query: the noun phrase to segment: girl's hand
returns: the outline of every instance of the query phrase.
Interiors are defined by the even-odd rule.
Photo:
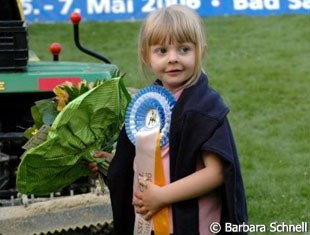
[[[113,154],[103,151],[99,151],[94,154],[95,159],[96,158],[104,158],[108,160],[110,162],[112,160],[113,156]],[[99,169],[96,162],[89,162],[91,163],[87,163],[87,166],[93,175],[96,176],[98,175]]]
[[[136,213],[143,215],[144,219],[147,220],[151,219],[155,213],[157,213],[161,208],[165,207],[165,204],[163,200],[162,193],[162,188],[156,185],[149,181],[143,180],[145,179],[139,178],[139,185],[143,187],[143,191],[135,192],[134,193],[133,204],[135,207]]]

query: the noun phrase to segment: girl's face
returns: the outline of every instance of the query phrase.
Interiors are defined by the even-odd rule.
[[[151,69],[157,78],[161,80],[164,86],[172,92],[176,91],[183,87],[184,84],[192,78],[194,73],[196,60],[195,53],[195,45],[192,43],[172,43],[168,45],[155,45],[151,46],[150,51],[150,65]]]

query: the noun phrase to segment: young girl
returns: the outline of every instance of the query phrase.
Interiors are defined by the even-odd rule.
[[[143,179],[139,179],[139,184],[144,187],[143,192],[133,192],[135,147],[128,138],[124,127],[120,134],[115,155],[110,165],[107,178],[111,197],[115,234],[124,235],[134,234],[135,213],[139,213],[147,220],[152,219],[154,215],[163,208],[168,207],[170,222],[170,234],[179,235],[201,235],[212,234],[212,228],[211,224],[215,222],[221,224],[224,230],[226,223],[238,224],[247,223],[246,203],[236,148],[227,117],[229,110],[225,105],[217,92],[208,85],[208,79],[202,68],[202,63],[206,50],[206,44],[203,27],[200,17],[192,9],[178,5],[174,5],[169,7],[155,11],[148,16],[141,28],[139,42],[139,52],[142,69],[144,73],[152,72],[157,78],[155,84],[165,87],[173,93],[177,101],[172,113],[169,141],[169,145],[162,148],[163,163],[168,183],[161,187]]]

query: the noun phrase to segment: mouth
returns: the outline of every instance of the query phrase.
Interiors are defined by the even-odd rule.
[[[172,70],[167,70],[166,73],[169,74],[177,74],[183,71],[184,70],[178,69],[170,69]]]

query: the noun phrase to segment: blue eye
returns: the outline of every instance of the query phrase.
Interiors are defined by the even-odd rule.
[[[159,48],[159,52],[163,54],[167,52],[167,49],[165,48]]]
[[[154,53],[159,54],[163,54],[167,53],[167,49],[164,47],[157,47],[154,49]]]
[[[191,48],[187,46],[184,46],[180,48],[180,52],[185,53],[191,50]]]

